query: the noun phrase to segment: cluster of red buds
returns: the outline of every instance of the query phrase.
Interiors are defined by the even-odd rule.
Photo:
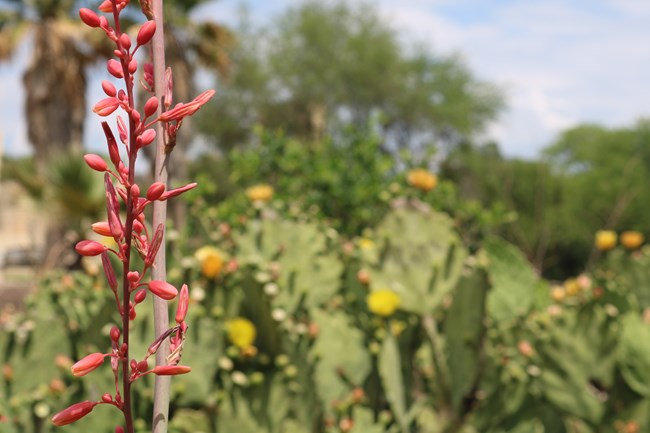
[[[145,102],[141,113],[136,109],[134,101],[134,83],[138,64],[135,53],[150,42],[156,31],[156,22],[149,20],[141,25],[135,41],[120,28],[120,14],[129,0],[105,0],[98,9],[113,18],[113,25],[109,24],[109,19],[85,8],[80,10],[80,18],[88,26],[101,29],[115,45],[114,58],[107,61],[107,69],[110,75],[123,82],[125,88],[118,90],[111,81],[102,81],[102,89],[107,96],[96,104],[93,111],[104,118],[121,108],[127,119],[117,115],[116,121],[120,145],[107,121],[101,122],[106,139],[110,163],[94,153],[83,157],[90,168],[104,174],[107,210],[107,220],[92,224],[92,230],[97,234],[112,238],[118,246],[114,249],[94,240],[83,240],[76,245],[76,251],[83,256],[101,256],[103,268],[122,320],[120,326],[113,326],[110,332],[111,352],[89,354],[71,366],[74,376],[83,376],[98,368],[108,357],[115,380],[115,393],[105,393],[99,401],[86,401],[74,404],[53,416],[52,421],[57,427],[75,422],[89,413],[99,404],[112,405],[123,412],[125,425],[116,427],[116,432],[133,433],[133,417],[131,411],[131,384],[145,374],[174,375],[189,373],[190,367],[179,364],[187,328],[185,321],[188,308],[188,287],[184,284],[180,291],[166,281],[146,279],[163,240],[164,225],[160,224],[153,231],[147,227],[145,212],[148,206],[156,201],[164,201],[196,187],[195,182],[176,189],[168,190],[163,182],[154,182],[141,197],[141,189],[135,182],[135,163],[140,149],[151,144],[156,139],[156,132],[152,127],[159,121],[165,134],[165,148],[171,150],[178,130],[184,118],[193,114],[215,94],[213,90],[206,91],[191,102],[178,104],[170,110],[172,98],[172,78],[169,69],[166,75],[166,88],[161,102],[153,95]],[[129,325],[136,317],[136,306],[144,301],[148,292],[168,301],[178,298],[175,320],[176,324],[158,336],[140,361],[132,358],[129,352]],[[169,341],[169,351],[165,365],[149,366],[148,359],[157,352],[164,341]],[[142,86],[152,94],[154,89],[153,67],[145,63]],[[137,252],[143,260],[142,270],[132,269],[132,252]],[[115,256],[122,266],[121,285],[109,255]],[[148,9],[145,14],[151,20],[152,16]]]

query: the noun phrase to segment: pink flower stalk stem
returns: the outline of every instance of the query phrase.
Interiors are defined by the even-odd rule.
[[[80,10],[80,17],[87,26],[102,30],[115,45],[114,58],[107,61],[107,70],[110,75],[122,81],[124,89],[118,89],[111,81],[102,81],[102,88],[107,97],[96,103],[94,111],[103,117],[121,109],[126,114],[127,122],[121,116],[117,116],[117,130],[127,158],[123,162],[118,143],[108,122],[102,122],[112,168],[101,156],[90,154],[83,158],[92,170],[104,173],[107,209],[107,220],[92,224],[92,230],[101,235],[112,237],[118,246],[114,251],[97,241],[83,240],[76,245],[77,252],[84,256],[100,256],[106,277],[122,319],[121,327],[113,326],[110,333],[111,349],[109,353],[98,352],[87,355],[72,366],[73,375],[84,376],[101,367],[105,357],[109,357],[115,383],[115,394],[105,393],[99,401],[77,403],[58,413],[51,420],[57,426],[75,422],[90,413],[97,404],[112,405],[123,412],[125,427],[117,426],[116,432],[134,433],[131,394],[132,382],[149,373],[166,378],[167,390],[159,390],[157,380],[154,403],[154,432],[166,432],[169,376],[189,373],[192,368],[179,365],[187,327],[185,320],[188,303],[188,288],[183,285],[175,319],[177,324],[170,328],[167,301],[177,298],[178,290],[165,280],[164,235],[166,201],[196,186],[194,183],[168,191],[165,165],[170,141],[176,139],[164,131],[177,131],[184,117],[192,114],[210,98],[214,92],[204,93],[188,104],[179,104],[170,116],[165,117],[161,107],[169,108],[171,101],[171,76],[164,68],[162,8],[161,0],[141,2],[147,20],[140,28],[134,44],[129,35],[121,31],[120,14],[129,0],[105,0],[99,7],[100,11],[112,15],[112,26],[107,18],[85,8]],[[130,356],[129,339],[130,322],[136,319],[136,308],[147,296],[146,286],[154,295],[156,338],[142,360],[138,361]],[[145,65],[145,87],[157,94],[147,100],[143,108],[144,118],[136,108],[134,97],[134,83],[138,65],[134,55],[139,48],[153,40],[154,66]],[[139,150],[156,140],[162,160],[156,159],[157,178],[142,197],[140,192],[146,190],[135,183],[135,167]],[[155,230],[151,236],[145,221],[145,209],[153,202]],[[117,273],[108,257],[112,253],[122,264],[122,283],[120,288]],[[133,248],[145,261],[141,269],[133,269],[132,259]],[[157,365],[149,370],[147,358],[156,353]],[[157,102],[164,94],[166,99],[164,104]],[[151,279],[147,281],[146,272],[151,270]],[[157,131],[147,128],[155,124]],[[146,123],[155,114],[155,121]],[[156,429],[163,419],[162,429]]]

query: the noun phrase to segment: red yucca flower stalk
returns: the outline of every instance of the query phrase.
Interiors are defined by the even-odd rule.
[[[122,83],[119,87],[109,81],[102,81],[102,89],[107,96],[96,104],[93,111],[103,117],[122,111],[117,117],[118,142],[108,121],[101,122],[106,139],[110,163],[99,155],[89,154],[83,158],[91,169],[103,173],[106,193],[107,219],[91,225],[94,232],[114,239],[118,246],[115,250],[95,241],[83,240],[76,245],[76,251],[83,256],[100,256],[109,287],[114,295],[121,322],[110,330],[111,352],[89,354],[74,364],[71,369],[75,376],[85,376],[100,367],[109,358],[115,384],[114,393],[105,393],[99,401],[86,401],[74,404],[53,416],[52,421],[57,426],[69,424],[87,415],[99,404],[113,405],[124,414],[124,426],[116,425],[115,432],[134,433],[131,396],[131,384],[142,376],[150,374],[165,376],[190,373],[190,367],[179,365],[187,327],[185,322],[188,306],[188,287],[184,285],[179,292],[174,286],[159,278],[148,281],[147,274],[151,270],[163,240],[164,224],[160,224],[151,231],[146,224],[145,211],[153,202],[163,202],[195,187],[195,182],[177,189],[167,190],[165,183],[158,181],[144,189],[135,183],[135,166],[139,150],[156,140],[156,132],[152,127],[159,123],[165,136],[163,142],[166,153],[173,149],[177,132],[184,118],[193,114],[214,95],[214,90],[206,91],[191,102],[178,104],[170,110],[172,99],[172,79],[170,70],[166,72],[164,91],[155,91],[159,95],[164,94],[161,101],[153,95],[143,105],[142,112],[138,111],[134,102],[134,83],[138,65],[135,55],[138,49],[149,44],[157,31],[151,1],[141,0],[143,12],[148,19],[140,28],[134,42],[120,27],[120,14],[129,0],[106,0],[98,8],[112,19],[85,8],[79,11],[80,19],[88,26],[102,30],[115,45],[114,58],[107,61],[107,72]],[[132,358],[129,349],[129,325],[136,317],[136,308],[145,298],[148,292],[167,301],[179,298],[175,318],[176,324],[160,334],[151,345],[140,361]],[[153,67],[145,63],[143,86],[153,94],[155,89]],[[149,367],[148,359],[162,348],[170,353],[163,357],[165,364]],[[110,259],[110,253],[121,263],[121,285]],[[132,253],[139,254],[144,263],[141,269],[132,269]]]

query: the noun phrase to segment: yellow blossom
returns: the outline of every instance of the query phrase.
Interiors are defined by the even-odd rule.
[[[368,238],[362,237],[364,238],[360,238],[358,243],[360,248],[363,250],[369,250],[373,248],[374,246],[374,241]]]
[[[595,244],[598,249],[602,251],[606,251],[612,249],[616,246],[617,240],[617,236],[616,232],[609,230],[600,230],[596,232],[595,239]]]
[[[621,234],[620,242],[626,249],[630,250],[634,250],[640,247],[644,243],[645,239],[643,234],[637,231],[626,231]]]
[[[564,283],[564,287],[566,294],[570,296],[574,296],[580,293],[581,289],[580,285],[579,285],[577,280],[574,278],[569,278],[571,279],[567,279]]]
[[[388,289],[382,289],[370,293],[367,297],[367,302],[369,310],[378,316],[387,317],[391,316],[396,310],[400,303],[399,295]]]
[[[566,291],[564,287],[560,286],[553,286],[551,290],[551,296],[555,302],[561,302],[566,296]]]
[[[271,200],[273,196],[274,192],[273,188],[267,184],[258,184],[247,189],[246,192],[247,197],[253,202],[267,202]]]
[[[215,278],[220,274],[224,265],[224,254],[217,248],[210,246],[204,246],[195,252],[195,258],[200,262],[202,275],[209,279]]]
[[[253,323],[247,319],[240,317],[231,320],[226,323],[226,328],[229,340],[237,347],[242,350],[248,350],[252,345],[256,337],[256,329]]]
[[[407,180],[410,185],[416,188],[425,192],[430,191],[436,187],[438,182],[436,175],[435,175],[424,169],[413,169],[408,172],[407,176]]]

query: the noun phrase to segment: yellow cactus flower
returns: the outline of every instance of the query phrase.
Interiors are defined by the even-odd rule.
[[[582,289],[575,278],[569,278],[571,279],[567,279],[564,283],[564,289],[567,295],[572,296],[576,296],[581,290]]]
[[[602,251],[612,250],[617,244],[617,236],[616,232],[609,230],[600,230],[596,232],[595,239],[595,244],[598,249]]]
[[[256,329],[253,323],[247,319],[240,317],[238,317],[227,322],[226,325],[227,334],[229,339],[235,346],[244,351],[249,349],[252,345],[256,337]]]
[[[566,291],[564,287],[560,286],[553,286],[551,290],[551,296],[555,302],[560,302],[565,299],[566,295]]]
[[[221,272],[225,262],[223,253],[217,248],[210,246],[205,246],[195,251],[195,258],[201,263],[201,274],[207,278],[213,279],[217,277]]]
[[[274,194],[274,189],[270,185],[266,184],[258,184],[247,189],[246,194],[249,200],[253,202],[267,202],[271,200]]]
[[[375,314],[382,317],[389,317],[395,312],[400,303],[400,298],[398,294],[388,289],[383,289],[372,292],[367,297],[368,310]]]
[[[433,189],[437,186],[438,181],[437,176],[424,169],[412,169],[407,174],[407,182],[413,187],[425,192],[431,191]]]
[[[630,250],[634,250],[640,247],[644,243],[645,239],[644,235],[637,231],[626,231],[621,234],[620,239],[621,243],[626,249]]]

